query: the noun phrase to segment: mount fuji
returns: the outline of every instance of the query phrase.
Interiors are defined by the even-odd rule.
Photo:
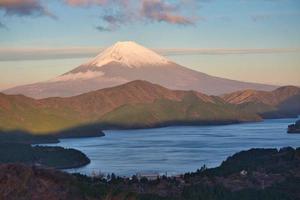
[[[151,50],[144,47],[134,42],[129,41],[127,42],[118,42],[105,50],[97,56],[88,62],[68,72],[50,80],[43,82],[19,86],[2,91],[7,94],[22,94],[33,98],[60,97],[67,97],[77,95],[91,91],[123,84],[135,80],[145,80],[171,89],[182,90],[193,90],[212,95],[217,95],[234,92],[239,90],[252,89],[256,89],[269,91],[275,89],[275,86],[262,84],[244,82],[231,80],[208,75],[204,73],[187,68],[175,63]]]

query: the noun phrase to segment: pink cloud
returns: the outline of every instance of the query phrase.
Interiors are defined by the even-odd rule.
[[[124,6],[128,5],[131,0],[64,0],[66,4],[72,6],[76,7],[83,6],[90,6],[97,5],[104,6],[102,5],[109,6]]]
[[[32,16],[37,15],[35,16],[43,15],[55,18],[55,16],[47,10],[47,8],[43,6],[39,0],[1,0],[0,3],[0,9],[4,10],[6,15],[28,16]]]
[[[108,3],[109,0],[65,0],[65,1],[68,5],[75,6],[83,6],[98,5],[103,5],[107,3]]]
[[[164,1],[160,0],[143,0],[141,4],[141,15],[147,19],[154,21],[158,21],[161,22],[161,21],[173,24],[193,24],[192,20],[185,16],[180,14],[180,9],[181,5],[179,5],[169,4]]]

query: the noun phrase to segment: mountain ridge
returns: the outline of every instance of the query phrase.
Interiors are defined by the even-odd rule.
[[[246,111],[250,113],[256,113],[263,118],[272,118],[293,117],[297,117],[300,113],[300,87],[294,86],[284,86],[269,92],[263,91],[254,91],[252,90],[240,91],[225,95],[220,97],[226,102],[235,105],[240,109]]]
[[[248,102],[260,102],[268,105],[275,106],[292,96],[300,94],[300,87],[289,85],[291,86],[286,86],[280,87],[274,90],[269,92],[265,91],[253,90],[245,90],[223,95],[222,97],[226,102],[234,104],[240,104]]]
[[[247,121],[255,121],[261,118],[255,114],[248,114],[238,111],[235,107],[230,105],[223,101],[220,97],[210,96],[194,91],[185,91],[171,90],[150,82],[137,80],[123,85],[99,90],[72,97],[52,97],[38,100],[20,95],[0,95],[0,128],[5,130],[20,129],[33,132],[55,132],[74,127],[91,124],[101,125],[110,128],[114,127],[125,128],[143,128],[167,125],[170,124],[187,124],[192,123],[197,124],[214,124],[233,123]]]
[[[292,86],[284,87],[279,88],[271,92],[251,91],[250,94],[263,94],[262,101],[257,101],[256,98],[249,98],[240,104],[234,103],[234,99],[225,96],[211,96],[195,91],[171,90],[162,86],[142,80],[137,80],[125,84],[86,93],[71,97],[51,97],[37,100],[32,98],[21,95],[12,95],[0,94],[0,129],[8,131],[18,129],[35,133],[52,133],[69,132],[73,130],[94,132],[100,129],[112,129],[116,128],[120,129],[147,128],[174,125],[182,125],[225,124],[252,121],[256,121],[266,118],[293,116],[300,113],[299,96],[300,88]],[[266,105],[265,99],[271,99],[270,103]],[[233,95],[237,99],[239,96]],[[275,105],[274,102],[280,102]]]

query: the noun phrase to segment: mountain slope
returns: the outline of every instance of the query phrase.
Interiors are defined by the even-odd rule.
[[[196,100],[190,101],[184,98],[183,100],[179,102],[167,100],[156,100],[154,103],[150,104],[124,105],[108,113],[101,117],[101,121],[109,127],[122,128],[146,128],[170,125],[211,125],[216,124],[216,125],[251,121],[255,121],[260,119],[256,114],[247,114],[243,112],[239,112],[239,110],[227,104],[205,102]]]
[[[91,92],[77,96],[64,98],[49,98],[38,100],[19,95],[0,95],[0,129],[6,130],[19,129],[37,133],[59,132],[65,129],[86,125],[95,125],[107,128],[135,128],[159,126],[169,124],[200,123],[213,123],[218,124],[257,120],[261,119],[255,114],[247,114],[239,111],[232,105],[225,102],[220,97],[212,97],[198,92],[190,91],[173,91],[158,85],[153,84],[145,81],[134,81],[123,85]]]
[[[235,104],[241,109],[247,112],[260,113],[264,117],[271,118],[275,117],[290,116],[297,116],[300,112],[300,88],[293,86],[284,86],[286,87],[281,87],[277,89],[270,92],[262,91],[248,90],[235,92],[230,94],[223,95],[222,99],[228,103]]]
[[[247,89],[253,89],[270,90],[275,89],[275,86],[261,84],[241,82],[212,76],[196,71],[187,68],[179,65],[163,57],[152,51],[133,42],[119,42],[98,55],[90,61],[62,75],[48,81],[13,88],[3,91],[7,94],[23,94],[35,98],[41,98],[58,96],[59,97],[66,97],[73,96],[99,89],[110,87],[126,83],[135,80],[144,80],[161,85],[170,89],[185,90],[193,90],[209,94],[217,95]]]
[[[43,132],[52,131],[66,127],[70,127],[77,123],[81,122],[75,117],[78,113],[63,107],[47,107],[47,104],[41,102],[21,95],[5,95],[0,93],[0,130],[13,130],[18,129],[26,131],[34,131]]]
[[[263,91],[248,90],[233,92],[235,93],[227,94],[223,95],[222,97],[226,102],[236,104],[240,104],[248,102],[258,102],[263,103],[267,105],[275,106],[278,105],[289,98],[296,95],[300,94],[300,88],[295,86],[285,86],[269,92]]]

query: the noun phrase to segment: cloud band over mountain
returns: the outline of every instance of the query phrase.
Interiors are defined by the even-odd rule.
[[[69,48],[0,48],[0,61],[32,60],[56,59],[71,58],[76,58],[91,57],[96,55],[100,51],[104,50],[104,48],[88,47],[71,47]],[[210,49],[192,48],[188,49],[175,48],[177,49],[152,49],[162,55],[166,56],[187,55],[218,55],[241,54],[268,54],[289,53],[300,52],[300,48],[280,48],[258,49],[230,49],[226,48]]]

